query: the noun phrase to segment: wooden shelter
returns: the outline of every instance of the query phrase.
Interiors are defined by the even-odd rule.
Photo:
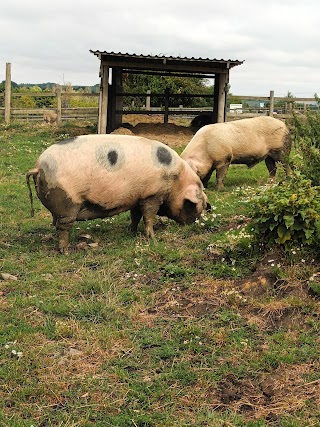
[[[244,61],[233,60],[193,58],[165,56],[159,56],[128,54],[89,50],[100,59],[100,76],[101,80],[99,106],[98,133],[105,133],[110,132],[117,127],[121,125],[123,109],[122,102],[122,98],[125,94],[122,87],[122,77],[124,73],[148,74],[157,75],[188,77],[197,77],[214,79],[214,87],[212,111],[212,123],[225,121],[226,113],[226,96],[230,70],[233,66],[241,65]]]

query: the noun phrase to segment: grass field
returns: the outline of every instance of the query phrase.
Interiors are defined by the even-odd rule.
[[[57,129],[41,125],[17,124],[7,127],[0,123],[1,182],[0,287],[0,427],[89,427],[130,426],[134,427],[267,426],[300,427],[320,426],[320,319],[319,293],[315,292],[320,270],[319,255],[299,247],[285,255],[279,248],[268,254],[253,249],[243,227],[249,220],[250,207],[246,197],[247,186],[254,188],[267,182],[267,171],[263,163],[252,169],[236,166],[230,168],[224,192],[216,193],[211,180],[207,193],[214,210],[194,225],[180,226],[169,220],[159,219],[155,227],[156,241],[149,241],[144,237],[142,224],[137,235],[128,232],[129,214],[125,213],[109,219],[77,223],[71,234],[72,247],[68,255],[60,255],[56,249],[56,239],[49,212],[35,199],[35,217],[31,218],[25,174],[42,151],[56,140],[75,134],[92,132],[92,128],[67,125]]]

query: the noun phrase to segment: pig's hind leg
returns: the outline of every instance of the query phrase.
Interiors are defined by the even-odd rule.
[[[78,213],[80,208],[80,204],[75,204],[71,207],[70,207],[64,211],[60,210],[60,212],[53,214],[53,222],[57,232],[58,238],[59,251],[62,253],[67,253],[69,242],[69,232],[75,222],[76,222]]]
[[[72,226],[76,220],[76,215],[74,216],[60,217],[56,218],[56,221],[55,226],[57,231],[58,239],[59,251],[62,253],[67,253],[69,242],[69,232],[72,227]]]

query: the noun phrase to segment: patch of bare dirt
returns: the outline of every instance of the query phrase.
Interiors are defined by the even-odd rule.
[[[254,381],[249,378],[237,378],[231,374],[226,376],[224,380],[219,383],[216,398],[217,407],[224,407],[241,414],[257,419],[262,417],[267,420],[274,421],[284,413],[289,413],[303,408],[307,401],[312,402],[316,405],[320,405],[320,380],[306,381],[305,378],[316,369],[320,369],[313,364],[295,365],[281,366],[273,372],[262,373],[258,379]]]
[[[194,317],[198,318],[206,315],[210,315],[214,313],[220,308],[220,304],[218,300],[206,300],[203,298],[188,294],[184,295],[178,295],[173,292],[170,292],[167,297],[162,299],[157,305],[149,309],[148,312],[149,314],[165,316],[182,317]]]

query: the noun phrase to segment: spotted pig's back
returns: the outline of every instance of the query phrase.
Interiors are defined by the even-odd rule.
[[[152,194],[163,191],[179,175],[182,165],[182,161],[175,151],[159,142],[135,136],[119,135],[84,135],[71,140],[63,141],[53,145],[40,155],[37,165],[45,182],[47,188],[58,188],[63,190],[73,202],[78,203],[85,199],[97,204],[106,205],[111,208],[122,203],[129,205],[138,198],[144,198]]]

